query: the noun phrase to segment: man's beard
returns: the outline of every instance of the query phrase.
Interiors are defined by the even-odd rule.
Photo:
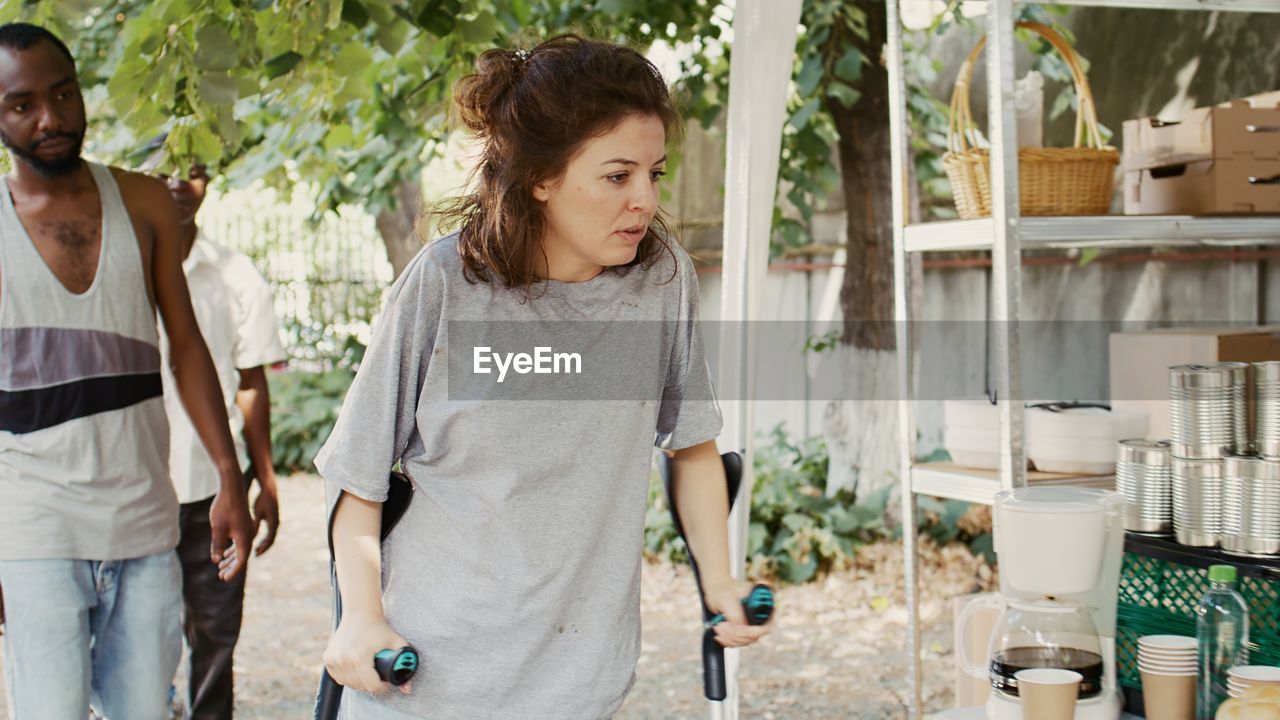
[[[13,156],[27,165],[44,179],[52,179],[66,176],[77,170],[81,164],[81,155],[84,133],[64,133],[46,136],[37,140],[27,147],[20,147],[4,132],[0,130],[0,141]],[[36,155],[36,151],[41,143],[63,138],[73,140],[75,145],[62,156],[49,160]]]

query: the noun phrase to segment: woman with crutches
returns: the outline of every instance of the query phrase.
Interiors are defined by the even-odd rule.
[[[395,283],[332,435],[316,461],[330,494],[333,550],[344,612],[325,652],[326,671],[343,687],[342,716],[359,720],[418,718],[596,720],[613,716],[633,685],[640,644],[639,582],[652,446],[672,452],[676,481],[671,491],[698,573],[713,640],[726,647],[749,646],[769,629],[748,624],[742,601],[753,589],[729,576],[726,479],[715,441],[721,426],[697,324],[698,285],[692,262],[665,225],[658,207],[658,186],[678,120],[660,73],[642,55],[623,47],[565,35],[525,51],[489,50],[454,91],[458,118],[476,140],[479,153],[472,191],[446,210],[458,231],[425,247]],[[393,485],[387,472],[398,464],[414,498],[383,540],[383,505]],[[381,678],[372,658],[385,649],[382,670],[394,674],[396,648],[416,649],[416,676],[396,689]],[[557,350],[543,371],[547,347]],[[523,345],[534,353],[503,352]]]

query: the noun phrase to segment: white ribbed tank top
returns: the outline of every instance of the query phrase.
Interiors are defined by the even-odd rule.
[[[6,178],[0,178],[0,560],[59,558],[105,560],[139,557],[175,547],[177,540],[177,499],[168,476],[168,430],[162,395],[156,317],[148,296],[140,247],[117,184],[109,168],[88,162],[102,205],[102,240],[96,274],[88,290],[78,295],[68,291],[39,254],[15,210]]]

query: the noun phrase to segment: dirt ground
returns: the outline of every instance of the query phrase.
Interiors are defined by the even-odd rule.
[[[741,654],[742,717],[767,720],[836,718],[885,720],[904,717],[906,654],[901,548],[894,542],[863,548],[856,567],[803,586],[782,588],[777,595],[778,614],[772,634]],[[330,617],[322,485],[313,475],[282,479],[283,529],[274,549],[251,566],[243,632],[236,657],[237,717],[246,720],[309,718]],[[701,698],[699,611],[692,577],[686,567],[655,563],[645,567],[642,592],[643,642],[636,686],[616,720],[649,720],[706,717],[706,702]],[[990,573],[962,547],[928,548],[923,552],[922,573],[924,634],[923,653],[926,709],[935,710],[951,706],[952,693],[951,618],[947,598],[991,586]],[[8,720],[2,702],[0,720]]]

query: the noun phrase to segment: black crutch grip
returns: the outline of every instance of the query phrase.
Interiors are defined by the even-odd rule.
[[[394,686],[400,686],[409,681],[417,671],[419,660],[416,650],[410,646],[406,646],[397,650],[385,649],[377,653],[374,659],[374,666],[380,678]]]
[[[337,720],[341,701],[343,688],[334,681],[328,672],[324,669],[317,694],[314,712],[314,720]]]
[[[726,680],[724,662],[724,647],[717,642],[713,630],[707,629],[704,633],[702,645],[703,672],[704,680],[704,694],[706,699],[714,701],[723,701],[727,695]]]

